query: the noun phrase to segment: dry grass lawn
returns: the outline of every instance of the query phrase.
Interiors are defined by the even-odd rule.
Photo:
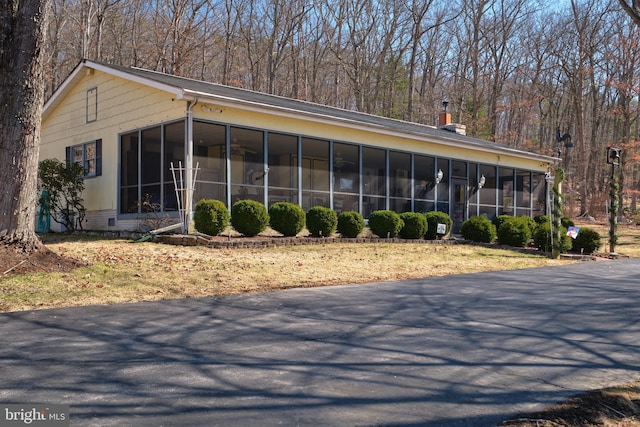
[[[94,304],[104,304],[177,298],[215,296],[303,287],[376,282],[462,273],[555,265],[571,261],[550,259],[532,250],[530,254],[504,249],[454,244],[372,243],[347,243],[276,247],[252,249],[215,249],[203,247],[187,247],[81,237],[61,238],[53,237],[46,246],[58,254],[84,262],[88,265],[67,273],[41,273],[0,277],[0,311],[9,311]]]

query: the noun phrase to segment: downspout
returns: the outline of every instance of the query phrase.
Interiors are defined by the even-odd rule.
[[[193,115],[192,110],[198,102],[197,96],[194,101],[187,101],[186,116],[187,119],[186,124],[185,135],[187,143],[185,149],[185,188],[184,213],[185,217],[183,220],[186,227],[185,234],[188,234],[189,224],[193,215],[193,198],[195,189],[193,179],[194,166],[193,161]]]

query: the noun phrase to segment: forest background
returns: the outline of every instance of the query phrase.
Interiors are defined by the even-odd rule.
[[[564,187],[566,215],[604,216],[612,168],[605,161],[607,146],[622,148],[622,167],[616,169],[624,213],[636,212],[640,183],[640,110],[638,106],[640,63],[640,29],[622,9],[619,0],[345,0],[53,0],[46,57],[46,97],[50,96],[82,58],[115,64],[138,67],[393,118],[435,125],[445,100],[454,122],[466,125],[468,135],[560,158],[567,177]],[[571,140],[558,141],[557,133],[571,135]]]

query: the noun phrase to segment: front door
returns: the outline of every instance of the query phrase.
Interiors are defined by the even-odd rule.
[[[452,179],[452,184],[451,188],[453,193],[451,198],[452,202],[452,218],[453,222],[452,233],[459,233],[462,224],[467,218],[467,179],[457,179]]]

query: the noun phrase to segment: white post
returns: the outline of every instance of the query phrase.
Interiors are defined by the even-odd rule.
[[[186,115],[187,119],[186,124],[186,151],[184,172],[185,174],[185,188],[183,205],[185,218],[184,219],[185,228],[186,228],[185,234],[188,234],[189,224],[192,217],[193,205],[193,196],[195,184],[192,174],[193,168],[193,115],[192,110],[197,100],[194,103],[188,102],[187,106]]]

